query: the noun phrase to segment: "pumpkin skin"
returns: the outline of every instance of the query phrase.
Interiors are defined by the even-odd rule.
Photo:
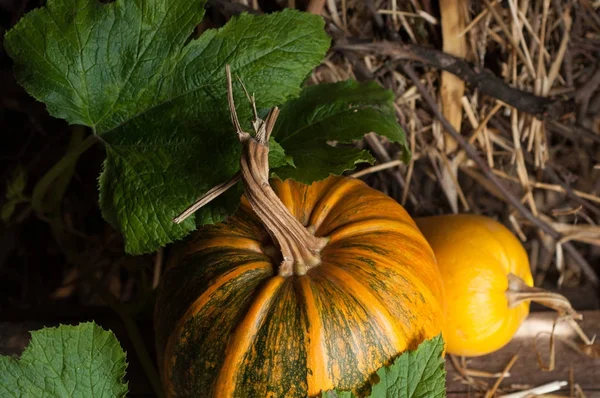
[[[330,388],[350,389],[361,396],[367,391],[369,379],[378,368],[389,363],[403,351],[416,348],[421,341],[440,335],[443,322],[443,285],[432,250],[406,211],[396,201],[356,179],[333,176],[308,186],[291,181],[273,180],[271,186],[287,208],[303,225],[314,229],[315,235],[329,237],[329,241],[321,253],[321,263],[301,276],[282,277],[277,274],[279,262],[272,240],[244,199],[236,214],[220,224],[203,227],[175,247],[161,283],[155,314],[156,341],[160,370],[168,396],[239,397],[297,397],[316,396]]]
[[[509,309],[506,293],[508,286],[508,274],[512,273],[521,278],[529,286],[534,285],[527,254],[520,242],[506,227],[492,219],[484,216],[467,214],[457,214],[417,218],[415,221],[434,251],[445,287],[446,313],[447,318],[444,328],[444,337],[447,353],[465,356],[480,356],[496,351],[509,342],[529,312],[529,300]]]

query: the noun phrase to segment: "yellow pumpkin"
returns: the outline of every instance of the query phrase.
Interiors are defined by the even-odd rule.
[[[446,318],[444,329],[444,336],[448,353],[466,356],[477,356],[487,354],[497,350],[509,342],[523,321],[528,316],[530,301],[524,300],[512,306],[508,296],[510,274],[518,277],[528,286],[533,286],[533,281],[527,253],[513,233],[500,223],[490,218],[478,215],[465,214],[416,218],[415,221],[434,251],[439,269],[445,286]]]

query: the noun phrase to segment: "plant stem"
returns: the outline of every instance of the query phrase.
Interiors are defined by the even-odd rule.
[[[92,288],[117,314],[123,322],[129,337],[146,375],[157,397],[163,398],[164,394],[160,379],[142,339],[140,332],[136,324],[122,304],[115,296],[92,275],[83,271],[83,278]]]
[[[529,286],[519,277],[511,273],[508,276],[508,287],[506,294],[509,304],[509,308],[513,308],[526,301],[532,301],[553,309],[557,311],[562,316],[569,316],[575,319],[581,319],[581,315],[574,310],[567,298],[557,293],[550,292],[544,289]]]
[[[575,321],[582,319],[582,315],[576,312],[567,298],[557,293],[550,292],[544,289],[529,286],[519,277],[511,273],[508,276],[508,289],[506,293],[509,308],[515,307],[524,302],[529,301],[535,302],[557,311],[560,317],[565,318],[584,342],[588,345],[593,343],[591,341]]]
[[[230,69],[226,66],[228,89],[228,98],[232,121],[243,147],[240,163],[240,169],[245,188],[245,194],[252,208],[279,247],[283,258],[278,271],[279,276],[304,275],[312,268],[320,264],[320,252],[327,242],[327,238],[317,238],[293,216],[277,196],[269,184],[268,143],[271,132],[279,113],[278,108],[272,109],[264,121],[258,117],[255,110],[254,120],[252,124],[256,133],[254,137],[243,131],[237,117],[233,96]]]
[[[69,148],[68,152],[41,178],[36,184],[33,190],[31,202],[33,208],[37,213],[42,214],[46,213],[46,210],[54,210],[52,209],[45,209],[44,203],[48,191],[67,169],[74,166],[80,156],[97,142],[99,138],[94,134],[92,134],[73,148]],[[73,138],[82,135],[84,130],[83,126],[76,126],[73,134]],[[52,198],[57,204],[61,198]]]

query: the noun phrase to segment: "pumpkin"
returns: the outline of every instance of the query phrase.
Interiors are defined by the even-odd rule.
[[[360,395],[369,390],[369,380],[379,367],[390,363],[405,350],[414,349],[424,340],[440,335],[443,321],[443,285],[432,250],[409,215],[396,201],[356,179],[333,176],[310,185],[289,181],[269,180],[267,142],[273,120],[270,113],[255,138],[237,129],[244,147],[240,166],[246,192],[236,214],[220,224],[202,227],[173,248],[167,269],[162,279],[155,312],[156,346],[160,370],[168,396],[213,397],[296,397],[317,396],[323,391],[335,388],[351,390]]]
[[[343,177],[332,177],[309,186],[289,181],[272,181],[273,189],[292,215],[318,237],[327,237],[327,243],[320,253],[320,263],[301,275],[280,276],[278,251],[269,234],[245,200],[235,216],[220,224],[201,228],[185,243],[176,248],[163,281],[157,305],[156,324],[158,348],[164,381],[171,396],[240,397],[307,397],[332,388],[351,389],[358,393],[365,389],[370,375],[407,349],[415,349],[422,340],[433,337],[441,332],[443,317],[443,289],[432,251],[412,220],[397,202],[357,180]]]
[[[446,320],[443,332],[447,353],[465,356],[481,356],[498,350],[510,341],[528,314],[531,301],[539,302],[575,319],[579,318],[565,297],[534,287],[527,253],[518,239],[502,224],[488,217],[472,214],[455,214],[418,218],[414,219],[434,251],[445,288]]]

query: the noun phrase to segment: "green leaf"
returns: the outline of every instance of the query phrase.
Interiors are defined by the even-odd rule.
[[[233,18],[222,28],[207,30],[198,38],[190,37],[203,18],[205,0],[118,0],[106,5],[94,0],[48,0],[47,6],[27,13],[5,37],[5,46],[14,63],[18,80],[32,96],[45,103],[51,115],[65,119],[70,123],[90,126],[106,145],[107,155],[100,181],[100,203],[104,218],[124,234],[127,253],[145,253],[185,236],[199,224],[218,222],[233,211],[239,202],[239,189],[212,203],[181,224],[174,224],[171,219],[212,187],[229,179],[238,171],[241,148],[230,120],[226,98],[225,65],[229,63],[233,75],[241,78],[250,93],[255,93],[259,111],[282,103],[299,94],[302,82],[325,55],[330,43],[321,17],[289,9],[282,12],[259,16],[243,14]],[[245,127],[250,127],[251,111],[239,84],[234,84],[239,116]],[[281,156],[282,165],[292,162]]]
[[[435,339],[423,341],[416,351],[410,351],[397,358],[392,366],[381,369],[377,372],[380,381],[373,386],[371,397],[376,398],[392,397],[405,398],[438,398],[445,397],[445,364],[442,354],[445,345],[442,338],[440,334]]]
[[[438,335],[432,339],[423,341],[416,350],[404,352],[389,366],[384,366],[377,371],[378,381],[372,388],[370,398],[442,398],[446,396],[445,380],[446,378],[445,363],[442,355],[444,347],[442,336]],[[325,398],[354,398],[349,392],[333,390],[321,394]]]
[[[104,330],[92,322],[72,326],[62,325],[56,328],[45,328],[31,333],[31,341],[18,360],[12,357],[0,356],[0,396],[32,397],[124,397],[128,391],[128,386],[124,379],[126,368],[126,356],[112,332]]]
[[[295,167],[292,157],[286,154],[284,149],[271,137],[269,141],[269,166],[271,169],[280,167],[287,166]]]
[[[81,126],[75,126],[72,130],[71,137],[66,152],[63,156],[34,186],[31,200],[33,209],[40,214],[46,215],[55,211],[59,208],[68,187],[74,175],[76,164],[81,155],[97,141],[95,136],[89,136],[85,139],[83,138],[85,134],[85,128]]]
[[[361,139],[367,133],[374,132],[400,144],[403,151],[403,158],[406,162],[410,157],[405,135],[397,121],[393,104],[394,96],[392,92],[384,89],[375,82],[361,84],[355,81],[315,85],[305,88],[299,98],[291,100],[282,107],[280,116],[273,131],[273,137],[293,160],[295,167],[286,166],[275,169],[274,173],[282,179],[291,178],[300,182],[308,183],[325,178],[331,174],[340,174],[355,167],[357,163],[374,161],[373,157],[366,151],[351,147],[333,147],[325,142],[330,141],[337,141],[338,145]]]

